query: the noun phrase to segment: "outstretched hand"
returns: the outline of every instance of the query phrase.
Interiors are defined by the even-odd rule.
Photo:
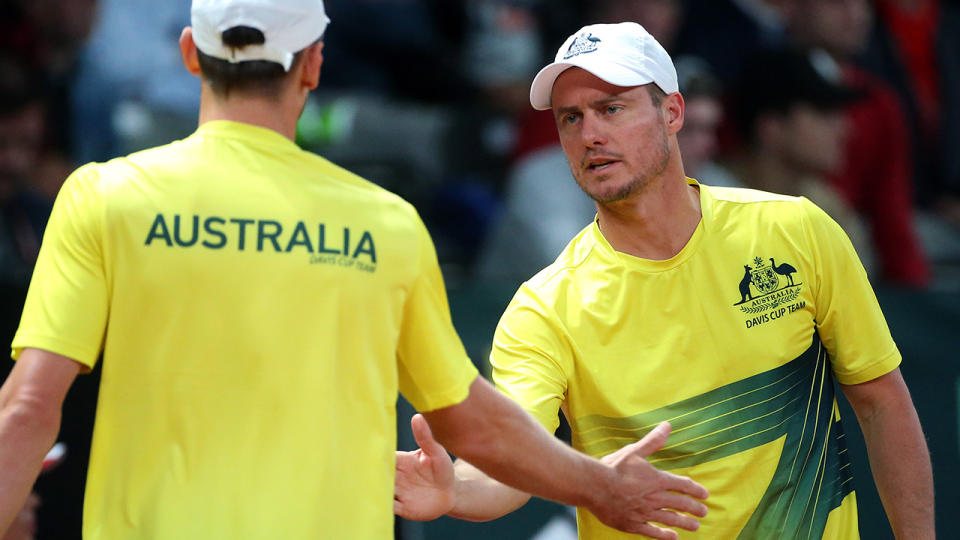
[[[706,499],[708,495],[706,488],[690,479],[657,469],[645,459],[665,444],[671,428],[669,423],[662,422],[642,439],[602,458],[603,462],[613,467],[616,472],[616,479],[613,489],[607,493],[608,501],[589,509],[604,523],[617,529],[661,540],[675,540],[678,536],[676,531],[656,524],[693,531],[699,529],[699,522],[688,514],[699,517],[705,516],[707,512],[706,505],[694,499]]]
[[[411,452],[397,451],[394,505],[394,513],[406,519],[420,521],[433,520],[449,512],[454,506],[456,481],[452,461],[445,448],[436,441],[425,418],[420,414],[416,414],[411,420],[411,426],[416,441],[421,448]]]

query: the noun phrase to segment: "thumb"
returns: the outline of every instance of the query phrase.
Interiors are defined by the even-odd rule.
[[[661,448],[666,442],[671,431],[671,425],[665,421],[659,424],[639,441],[631,445],[631,452],[639,455],[644,458],[649,456]]]
[[[446,454],[445,448],[436,441],[433,436],[428,423],[423,415],[418,413],[413,416],[411,420],[411,426],[415,440],[426,455],[431,456],[435,456],[442,453]]]

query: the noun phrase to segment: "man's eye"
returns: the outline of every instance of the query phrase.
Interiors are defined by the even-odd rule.
[[[573,114],[568,114],[563,117],[563,122],[567,124],[572,124],[576,122],[577,120],[577,115]]]
[[[606,108],[606,112],[609,114],[614,114],[622,110],[622,107],[618,105],[611,105]]]

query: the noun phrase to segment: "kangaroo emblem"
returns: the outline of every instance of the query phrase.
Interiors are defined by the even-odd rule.
[[[744,265],[745,273],[739,285],[739,288],[741,296],[741,304],[753,298],[750,289],[751,279],[752,279],[750,266]]]

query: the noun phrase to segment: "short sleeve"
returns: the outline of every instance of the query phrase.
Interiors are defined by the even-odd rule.
[[[429,411],[457,404],[468,398],[470,385],[478,375],[478,371],[469,358],[453,326],[444,285],[433,243],[423,223],[417,217],[417,260],[418,268],[405,303],[398,347],[400,392],[418,411]]]
[[[490,357],[492,368],[492,377],[498,389],[519,404],[552,433],[559,425],[558,413],[565,398],[569,377],[572,370],[573,356],[565,332],[549,308],[543,304],[525,284],[518,291],[505,311],[496,329]]]
[[[19,327],[12,344],[12,357],[17,359],[24,348],[38,348],[68,357],[90,369],[95,365],[103,343],[109,303],[107,293],[102,234],[104,210],[97,165],[90,164],[80,168],[69,177],[59,193],[46,228],[41,248],[31,281]]]
[[[806,229],[815,253],[816,280],[814,293],[816,306],[815,320],[819,336],[829,352],[834,373],[841,384],[858,384],[872,380],[894,370],[901,363],[901,356],[894,342],[866,273],[851,243],[839,225],[812,203],[803,198],[807,212]]]

